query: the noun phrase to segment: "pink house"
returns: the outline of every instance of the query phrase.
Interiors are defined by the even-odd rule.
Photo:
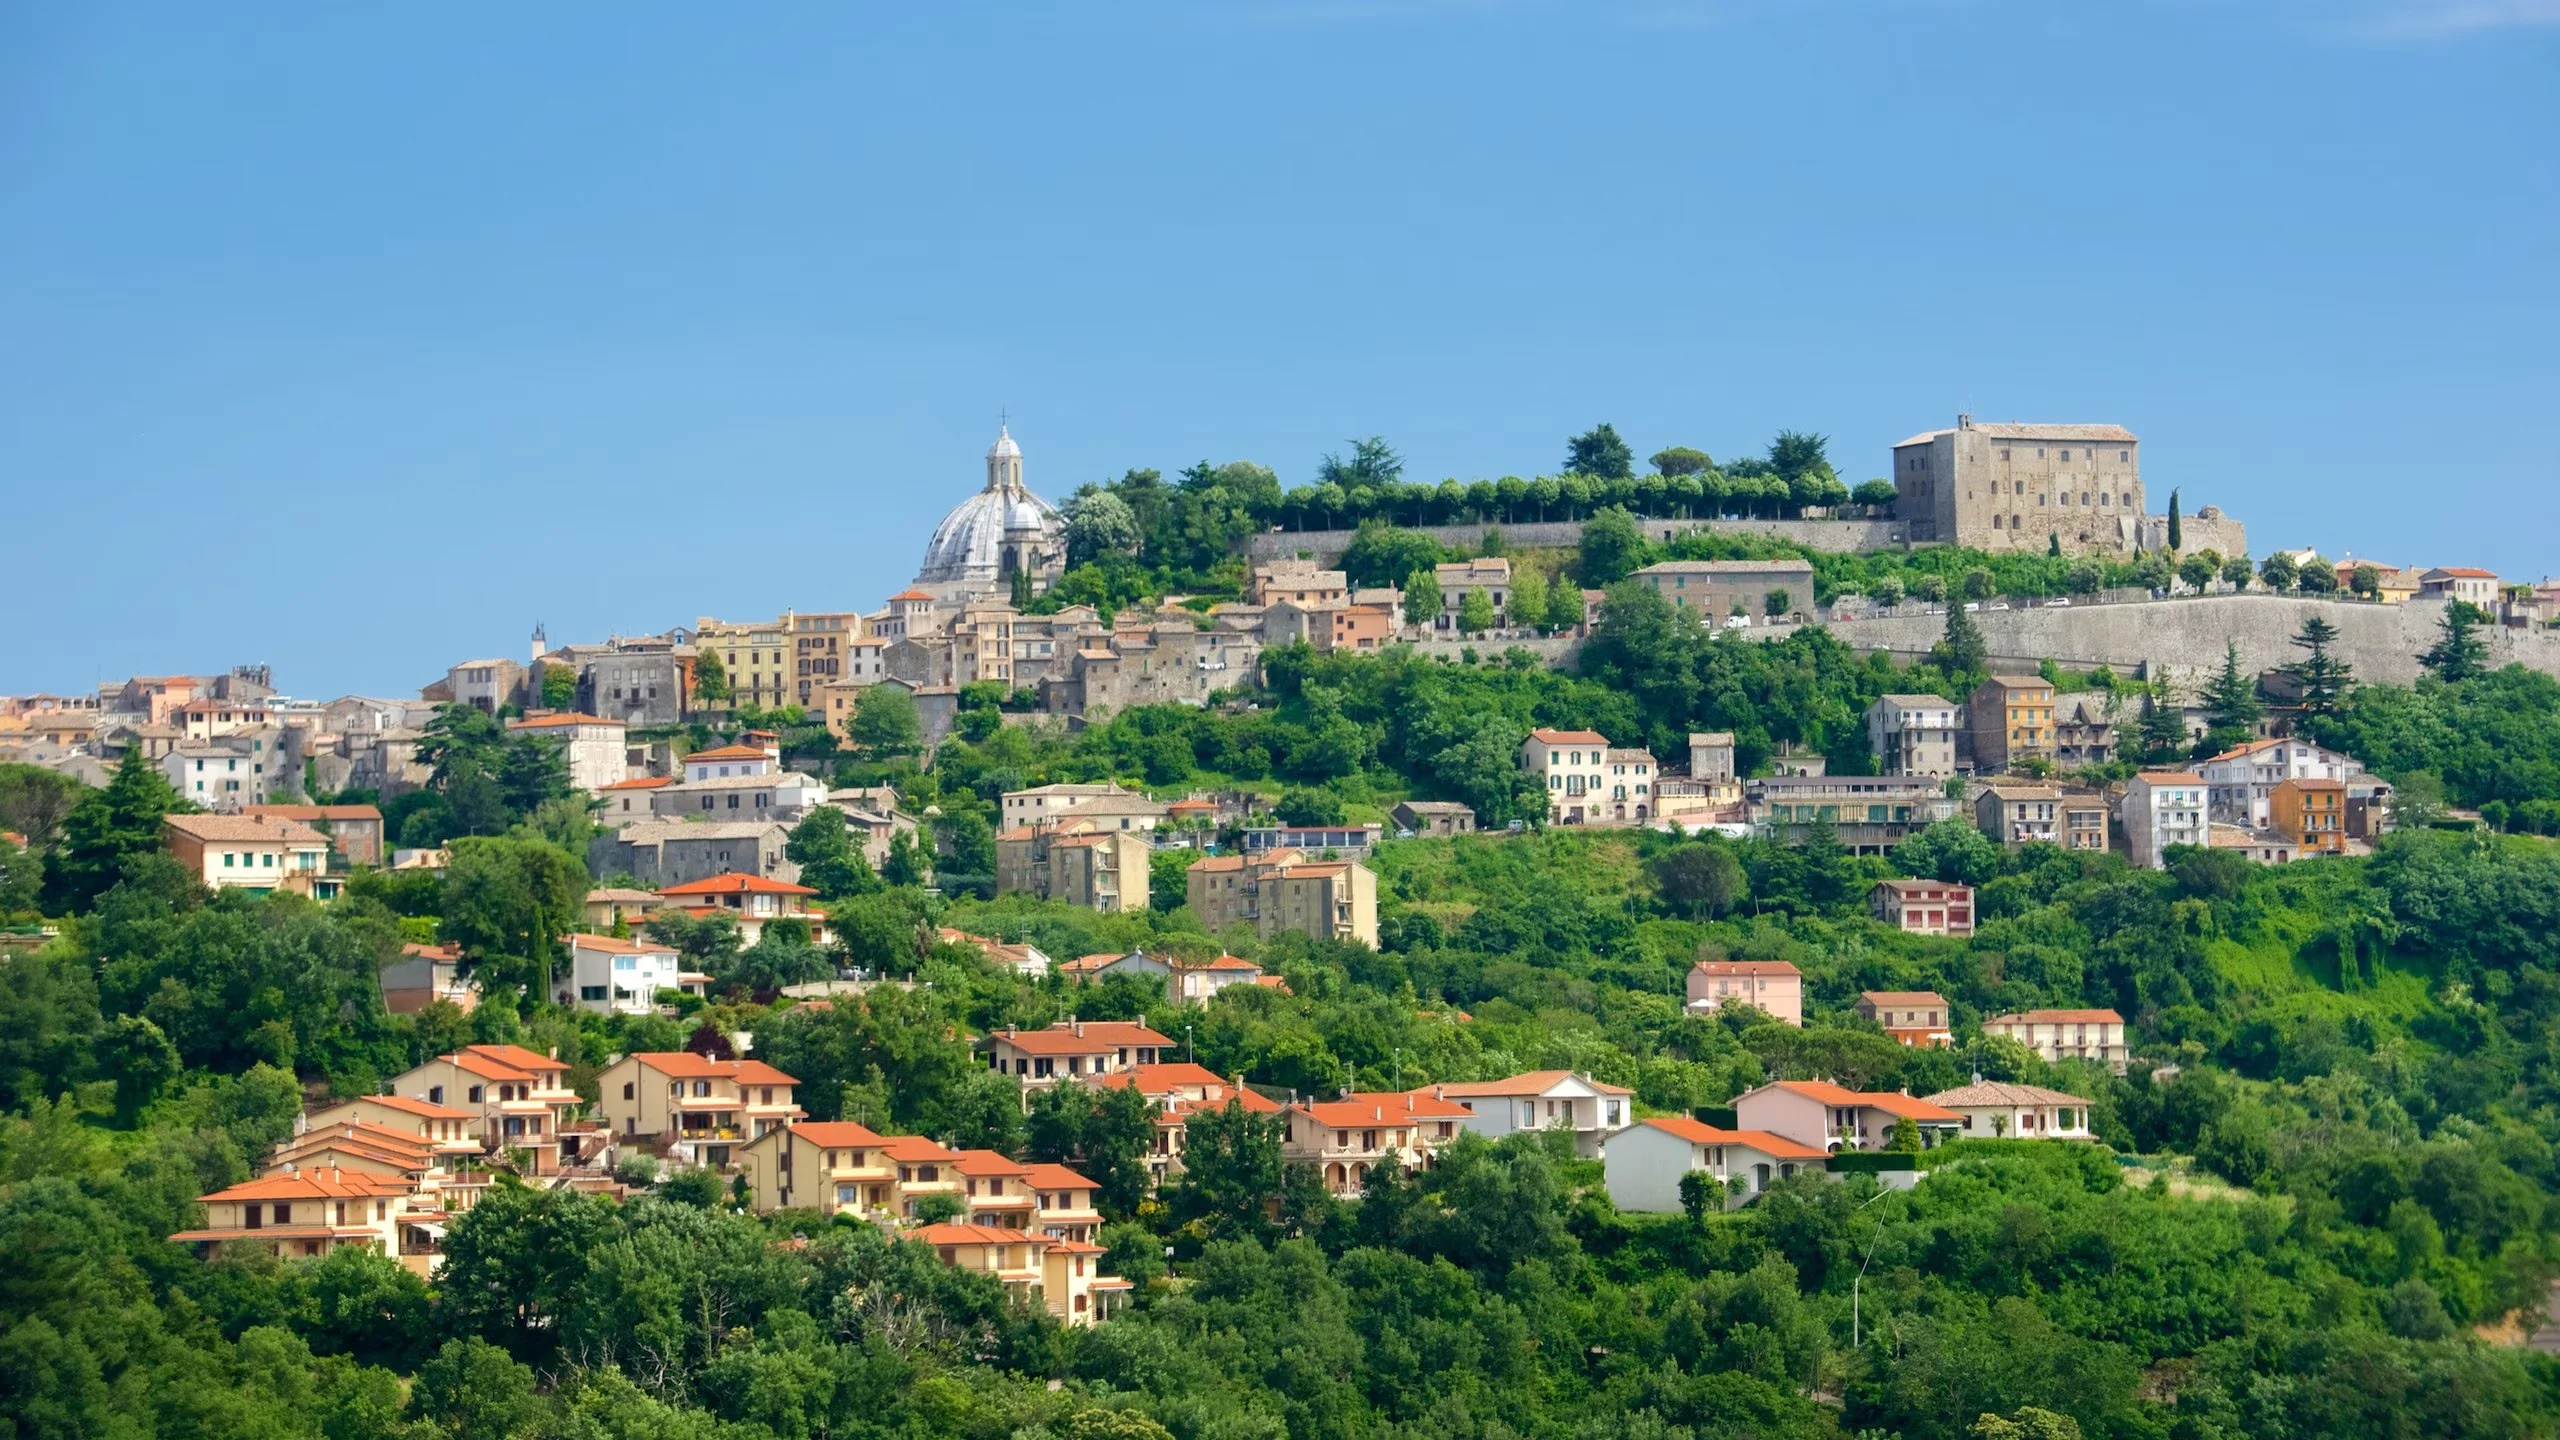
[[[1802,974],[1795,966],[1785,961],[1701,961],[1692,966],[1686,981],[1687,1009],[1694,1014],[1711,1014],[1727,1003],[1753,1006],[1786,1023],[1802,1026]]]
[[[1895,1092],[1856,1092],[1826,1081],[1777,1081],[1738,1096],[1734,1106],[1740,1129],[1764,1131],[1805,1146],[1833,1150],[1852,1149],[1879,1150],[1889,1144],[1900,1120],[1910,1119],[1921,1129],[1923,1145],[1933,1145],[1962,1131],[1965,1116],[1943,1106]]]

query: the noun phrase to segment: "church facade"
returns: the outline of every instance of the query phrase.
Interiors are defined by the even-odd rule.
[[[1011,593],[1017,575],[1028,575],[1032,590],[1044,590],[1063,574],[1065,558],[1064,523],[1059,511],[1024,485],[1022,451],[1005,428],[986,456],[987,475],[983,489],[950,511],[933,532],[914,584],[944,605]]]

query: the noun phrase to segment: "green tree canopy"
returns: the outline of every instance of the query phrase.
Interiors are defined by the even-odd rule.
[[[1564,466],[1568,472],[1603,479],[1625,479],[1633,474],[1633,457],[1631,449],[1610,424],[1603,422],[1589,431],[1571,438]]]

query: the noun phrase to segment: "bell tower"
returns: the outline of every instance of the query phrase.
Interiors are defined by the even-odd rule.
[[[1021,451],[1009,434],[1009,427],[1001,425],[999,438],[987,453],[987,490],[991,492],[1017,491],[1023,488]]]

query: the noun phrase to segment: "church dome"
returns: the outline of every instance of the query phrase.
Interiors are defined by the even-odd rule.
[[[1021,451],[1009,433],[1002,433],[988,453],[988,477],[985,487],[953,508],[934,530],[916,578],[921,586],[992,588],[1007,582],[1013,569],[1027,569],[1039,576],[1054,568],[1055,558],[1063,554],[1063,519],[1055,507],[1031,492],[1021,481]]]

